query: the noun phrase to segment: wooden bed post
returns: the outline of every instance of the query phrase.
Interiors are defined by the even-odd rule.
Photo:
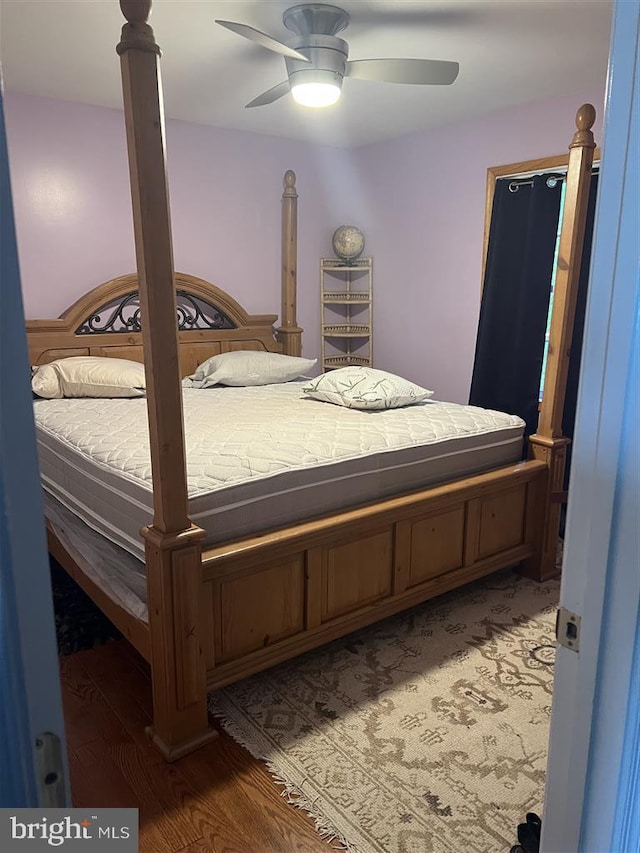
[[[564,489],[566,450],[570,440],[562,435],[562,425],[567,379],[583,247],[595,142],[591,129],[595,121],[596,113],[592,104],[583,104],[576,113],[576,132],[569,147],[569,161],[555,285],[554,298],[543,395],[537,432],[530,436],[530,451],[533,458],[544,461],[549,468],[548,491],[542,548],[539,559],[531,560],[524,567],[524,573],[539,580],[544,580],[557,574],[556,557],[562,503],[566,502],[567,495]]]
[[[295,185],[296,175],[292,170],[288,170],[284,177],[284,189],[282,199],[282,299],[281,326],[277,329],[278,339],[282,345],[284,354],[295,356],[300,356],[302,352],[302,330],[297,324],[296,316],[297,262],[297,202],[298,196]]]
[[[201,544],[205,533],[190,523],[188,512],[183,422],[169,200],[167,182],[159,59],[160,51],[148,21],[152,0],[119,0],[126,22],[117,49],[121,62],[141,312],[152,469],[154,513],[153,524],[141,531],[145,540],[154,718],[150,734],[167,761],[175,759],[217,735],[209,726],[206,699],[206,671],[200,643],[199,593],[201,585]]]

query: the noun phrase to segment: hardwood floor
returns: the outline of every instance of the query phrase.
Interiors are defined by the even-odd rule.
[[[265,766],[221,731],[217,741],[168,766],[144,735],[144,727],[151,722],[151,691],[147,665],[124,640],[113,641],[99,647],[61,658],[61,675],[73,803],[76,807],[138,807],[141,853],[310,853],[326,853],[333,848],[319,837],[306,814],[285,802]]]

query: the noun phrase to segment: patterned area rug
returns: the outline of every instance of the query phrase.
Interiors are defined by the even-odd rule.
[[[265,762],[291,802],[311,813],[321,834],[353,853],[420,853],[458,851],[497,853],[514,845],[516,827],[528,811],[542,812],[554,658],[554,622],[559,593],[559,581],[539,585],[506,571],[425,604],[271,670],[211,694],[210,709],[235,739]]]

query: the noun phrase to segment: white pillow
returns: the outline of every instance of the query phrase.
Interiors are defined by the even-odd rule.
[[[184,387],[205,388],[216,385],[237,386],[253,386],[280,383],[295,379],[312,369],[317,360],[291,356],[265,351],[242,350],[223,353],[209,358],[198,367],[195,373],[183,380]]]
[[[301,390],[310,398],[351,408],[375,410],[388,409],[411,405],[432,396],[434,392],[423,388],[399,376],[372,368],[355,366],[351,366],[330,371],[313,380]]]
[[[145,379],[144,366],[138,362],[115,358],[83,356],[59,359],[35,368],[32,378],[32,390],[37,396],[47,398],[80,397],[132,397],[143,396],[145,392]]]

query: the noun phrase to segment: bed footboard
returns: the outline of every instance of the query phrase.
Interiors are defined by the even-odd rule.
[[[529,461],[438,487],[206,551],[203,555],[203,637],[208,689],[219,688],[497,570],[526,561],[533,563],[540,559],[547,466],[537,461]]]

